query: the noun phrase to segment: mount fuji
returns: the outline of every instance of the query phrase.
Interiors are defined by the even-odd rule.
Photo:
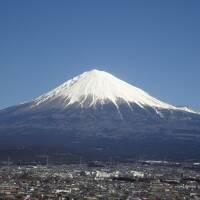
[[[186,107],[177,107],[161,101],[153,97],[146,92],[121,80],[106,72],[97,70],[93,70],[84,73],[69,80],[53,90],[29,102],[4,109],[0,111],[0,150],[24,147],[22,148],[43,149],[55,149],[80,154],[97,156],[102,155],[139,156],[155,158],[199,158],[200,148],[200,114]]]

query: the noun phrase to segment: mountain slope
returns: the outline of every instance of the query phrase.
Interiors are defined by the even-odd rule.
[[[100,153],[132,155],[134,152],[138,155],[147,155],[152,156],[156,155],[163,156],[175,156],[198,157],[200,152],[200,114],[184,107],[176,107],[158,100],[144,91],[121,80],[106,72],[95,70],[84,73],[64,83],[55,89],[27,103],[5,109],[0,111],[0,148],[5,149],[9,147],[30,146],[36,148],[40,147],[63,148],[75,152],[84,152],[98,154],[97,149],[101,149]],[[182,148],[186,145],[189,147],[183,151]]]
[[[97,70],[91,70],[93,71],[86,72],[66,82],[57,88],[44,95],[40,96],[39,98],[35,99],[33,103],[33,107],[39,106],[39,105],[51,102],[55,100],[60,100],[58,106],[66,107],[72,104],[77,103],[81,106],[87,105],[88,106],[94,106],[99,103],[100,104],[104,104],[108,101],[112,102],[117,108],[120,101],[128,104],[132,103],[136,104],[142,108],[146,106],[157,108],[166,109],[178,110],[183,111],[194,112],[186,108],[179,108],[160,101],[150,95],[142,90],[127,83],[121,80],[106,72]]]

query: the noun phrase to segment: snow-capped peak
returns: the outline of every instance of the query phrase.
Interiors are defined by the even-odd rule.
[[[53,90],[44,95],[41,96],[34,100],[34,106],[37,106],[46,102],[51,102],[54,100],[59,99],[62,104],[66,107],[75,103],[79,103],[82,107],[88,98],[90,98],[90,106],[94,106],[98,103],[104,104],[105,102],[110,101],[118,107],[119,101],[125,101],[129,106],[132,102],[142,107],[149,106],[157,109],[167,109],[180,110],[188,112],[192,112],[194,111],[189,111],[184,108],[181,108],[173,106],[158,100],[142,90],[125,82],[106,72],[95,69],[84,73],[69,80]]]

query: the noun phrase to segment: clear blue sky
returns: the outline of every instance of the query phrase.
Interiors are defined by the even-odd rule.
[[[105,70],[128,82],[140,87],[159,99],[175,105],[187,105],[200,112],[200,0],[194,0],[129,0],[16,0],[0,0],[0,109],[20,102],[27,101],[51,89],[75,75],[94,68]]]

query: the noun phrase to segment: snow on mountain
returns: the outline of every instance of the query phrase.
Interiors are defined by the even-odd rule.
[[[103,158],[106,156],[115,155],[119,157],[134,156],[138,157],[161,158],[167,158],[172,159],[181,157],[185,159],[199,158],[200,152],[200,114],[192,111],[186,107],[179,107],[173,106],[158,100],[144,91],[125,82],[104,71],[94,70],[84,73],[64,83],[55,89],[37,98],[30,102],[10,107],[0,111],[0,148],[7,150],[24,147],[26,153],[28,148],[32,154],[34,151],[36,155],[55,151],[62,154],[65,152],[70,155],[79,155],[92,156],[96,159],[98,155]]]
[[[62,106],[66,107],[75,103],[79,103],[83,107],[87,99],[90,98],[90,106],[94,106],[98,103],[104,104],[108,101],[110,101],[118,108],[121,101],[126,102],[129,106],[133,103],[143,108],[147,106],[152,107],[156,110],[163,109],[178,110],[182,111],[195,113],[195,112],[185,107],[176,107],[163,102],[158,100],[142,90],[125,82],[106,72],[95,69],[84,73],[69,80],[61,85],[55,89],[37,98],[33,102],[33,108],[43,104],[51,102],[58,99],[62,102]]]

